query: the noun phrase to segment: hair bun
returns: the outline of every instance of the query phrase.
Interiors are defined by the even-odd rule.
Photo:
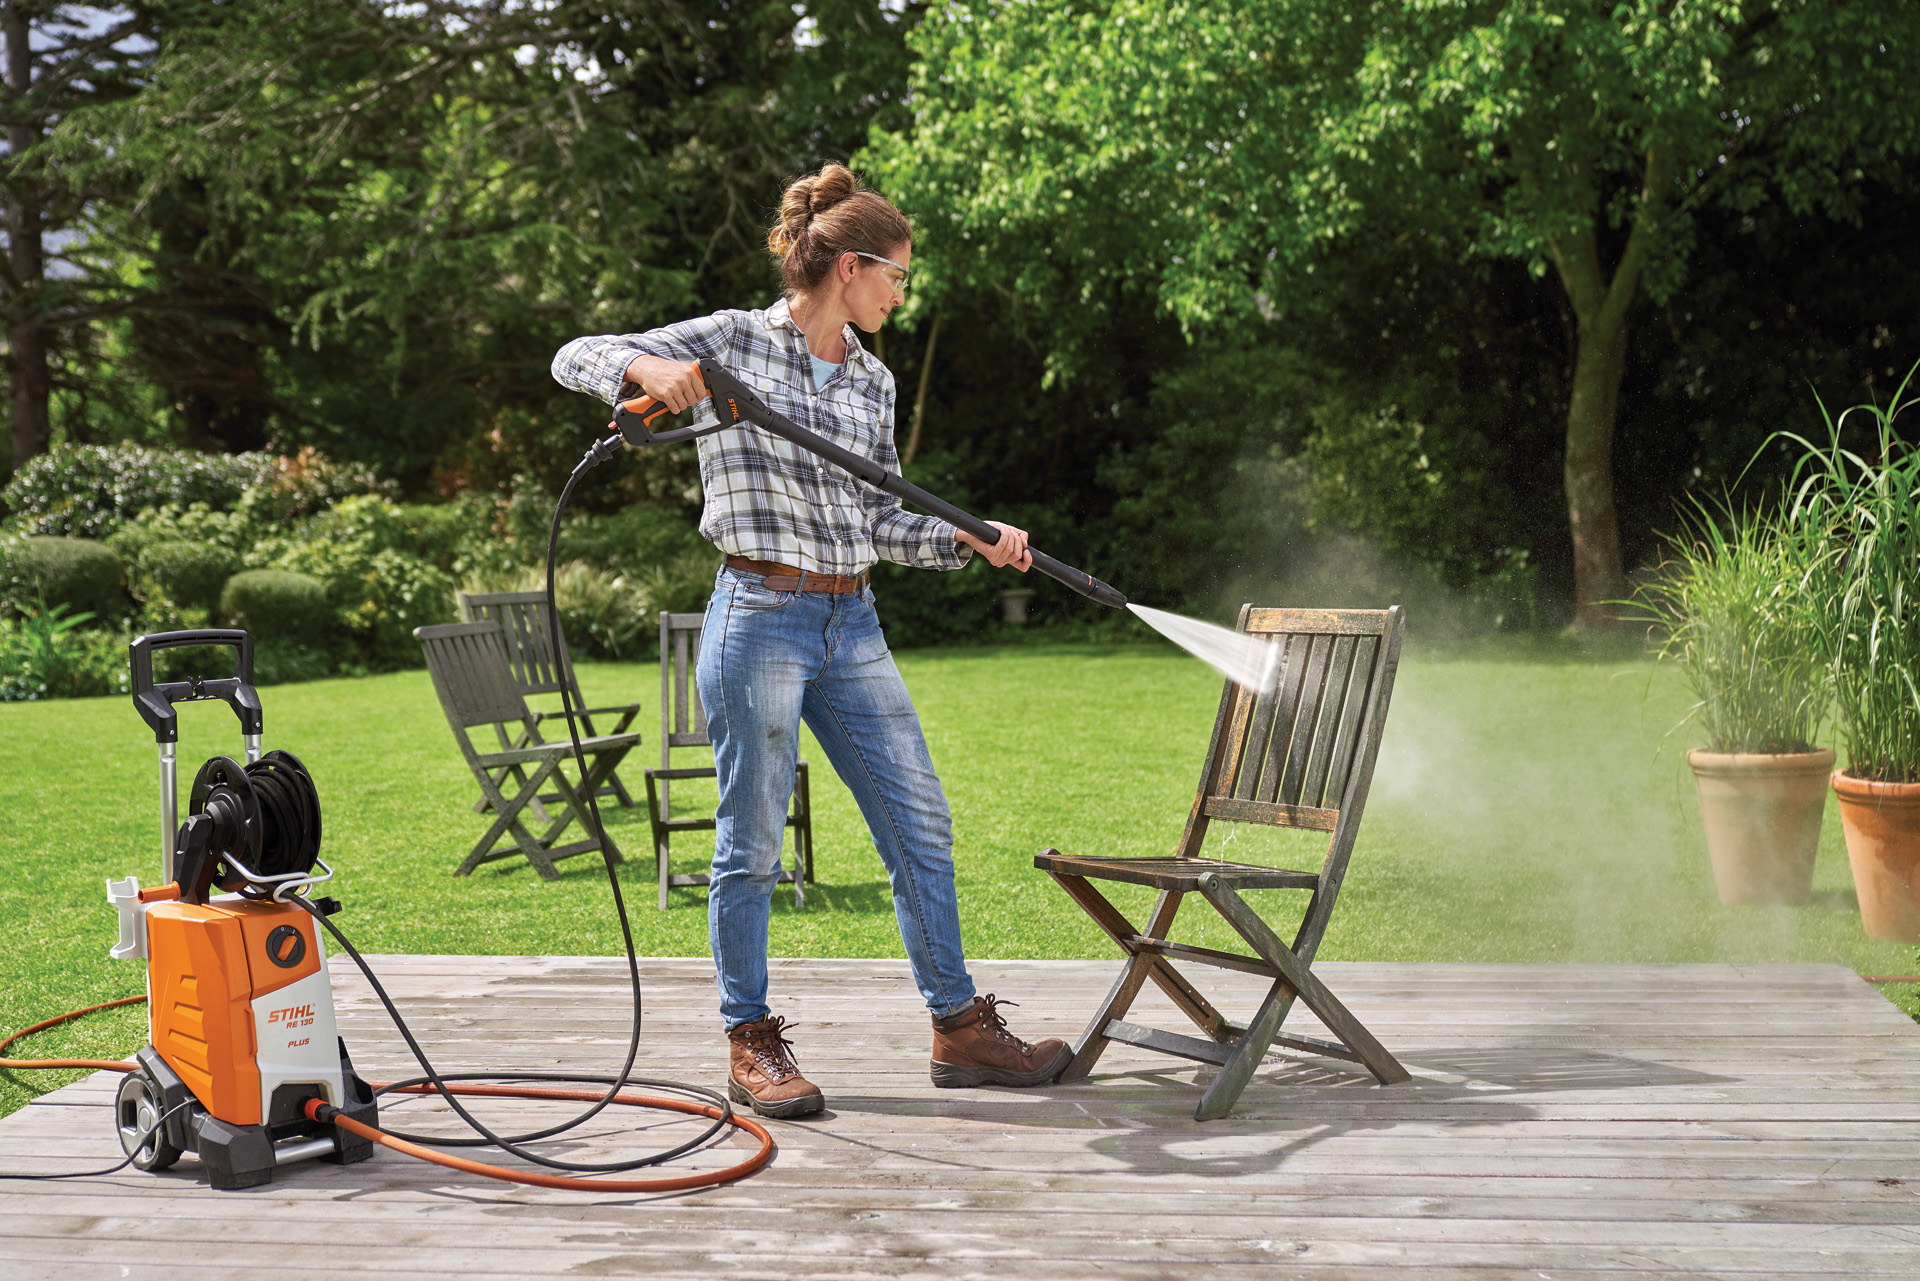
[[[860,190],[859,180],[853,172],[840,163],[830,162],[810,182],[806,200],[810,215],[822,214]]]

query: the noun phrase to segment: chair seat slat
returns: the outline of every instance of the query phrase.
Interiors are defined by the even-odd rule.
[[[1036,857],[1036,867],[1062,874],[1117,880],[1186,892],[1197,890],[1200,877],[1211,873],[1225,877],[1237,885],[1247,888],[1315,888],[1319,882],[1316,874],[1256,865],[1203,859],[1161,858],[1115,858],[1109,859],[1044,854]]]

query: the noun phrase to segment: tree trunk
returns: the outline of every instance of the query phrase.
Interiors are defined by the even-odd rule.
[[[924,351],[908,442],[902,458],[903,465],[912,462],[917,454],[921,444],[925,407],[942,316],[941,310],[935,309]]]
[[[1642,193],[1627,245],[1610,281],[1601,264],[1596,234],[1548,240],[1548,247],[1577,319],[1574,381],[1568,409],[1564,473],[1575,574],[1575,630],[1592,630],[1618,625],[1620,612],[1607,602],[1622,600],[1627,593],[1614,491],[1612,456],[1619,397],[1627,350],[1627,318],[1666,200],[1671,174],[1668,148],[1656,143],[1647,153]]]
[[[1574,377],[1567,419],[1564,477],[1574,558],[1576,608],[1573,625],[1576,629],[1592,629],[1613,624],[1616,612],[1604,603],[1623,599],[1626,589],[1613,482],[1612,451],[1620,386],[1623,379],[1627,334],[1624,318],[1605,315],[1580,317]]]
[[[15,176],[5,213],[9,242],[10,279],[6,290],[5,307],[11,394],[12,466],[16,470],[31,457],[47,451],[50,441],[48,342],[46,330],[33,314],[33,305],[44,279],[41,208],[33,195],[34,181]],[[33,61],[28,20],[17,3],[0,4],[0,34],[6,42],[6,80],[10,98],[17,103],[31,89]],[[39,140],[39,129],[29,121],[8,126],[9,163],[15,165]]]

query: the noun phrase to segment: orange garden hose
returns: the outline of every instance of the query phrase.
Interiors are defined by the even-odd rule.
[[[34,1024],[0,1040],[0,1056],[15,1042],[37,1033],[101,1010],[146,1002],[148,998],[143,994],[74,1010]],[[0,1069],[85,1069],[127,1072],[134,1071],[137,1065],[132,1062],[78,1059],[34,1060],[17,1060],[0,1057]]]
[[[305,1110],[311,1120],[326,1121],[394,1151],[445,1167],[494,1179],[542,1187],[601,1192],[671,1192],[721,1185],[753,1174],[769,1161],[777,1148],[769,1131],[755,1120],[709,1104],[658,1096],[623,1093],[615,1096],[612,1102],[725,1120],[761,1141],[758,1150],[744,1161],[715,1172],[677,1177],[631,1180],[612,1180],[549,1175],[492,1165],[450,1155],[393,1136],[342,1115],[320,1116],[321,1109],[333,1110],[318,1099],[309,1100]],[[447,1084],[443,1088],[452,1093],[482,1096],[596,1102],[604,1096],[598,1091],[501,1085]],[[0,1040],[0,1054],[19,1040],[98,1011],[147,1002],[144,994],[77,1009],[31,1025]],[[0,1069],[84,1069],[128,1072],[139,1066],[133,1062],[84,1059],[20,1060],[0,1057]],[[394,1093],[437,1095],[437,1088],[426,1084],[399,1087]],[[389,1083],[369,1082],[377,1091]]]
[[[670,1192],[719,1185],[747,1176],[764,1166],[776,1150],[771,1134],[760,1123],[734,1112],[725,1113],[727,1121],[760,1139],[760,1150],[744,1161],[717,1172],[677,1177],[631,1180],[614,1180],[551,1175],[490,1165],[439,1152],[386,1134],[343,1115],[321,1116],[326,1105],[316,1099],[308,1101],[305,1109],[310,1119],[331,1120],[335,1125],[398,1152],[453,1169],[532,1186],[601,1192]],[[598,1091],[527,1087],[447,1084],[443,1087],[453,1094],[598,1102],[604,1095]],[[653,1108],[719,1119],[723,1110],[710,1104],[647,1095],[621,1094],[612,1099],[615,1103]],[[438,1094],[437,1088],[425,1084],[398,1089],[395,1093]]]

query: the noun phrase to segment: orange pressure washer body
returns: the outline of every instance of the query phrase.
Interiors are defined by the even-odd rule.
[[[259,1057],[311,1046],[316,1022],[331,1022],[331,1009],[319,1006],[308,992],[289,993],[283,1000],[267,999],[325,971],[313,920],[304,910],[284,904],[227,901],[202,905],[179,903],[177,885],[145,891],[152,1045],[211,1115],[236,1125],[259,1125],[264,1121]]]

